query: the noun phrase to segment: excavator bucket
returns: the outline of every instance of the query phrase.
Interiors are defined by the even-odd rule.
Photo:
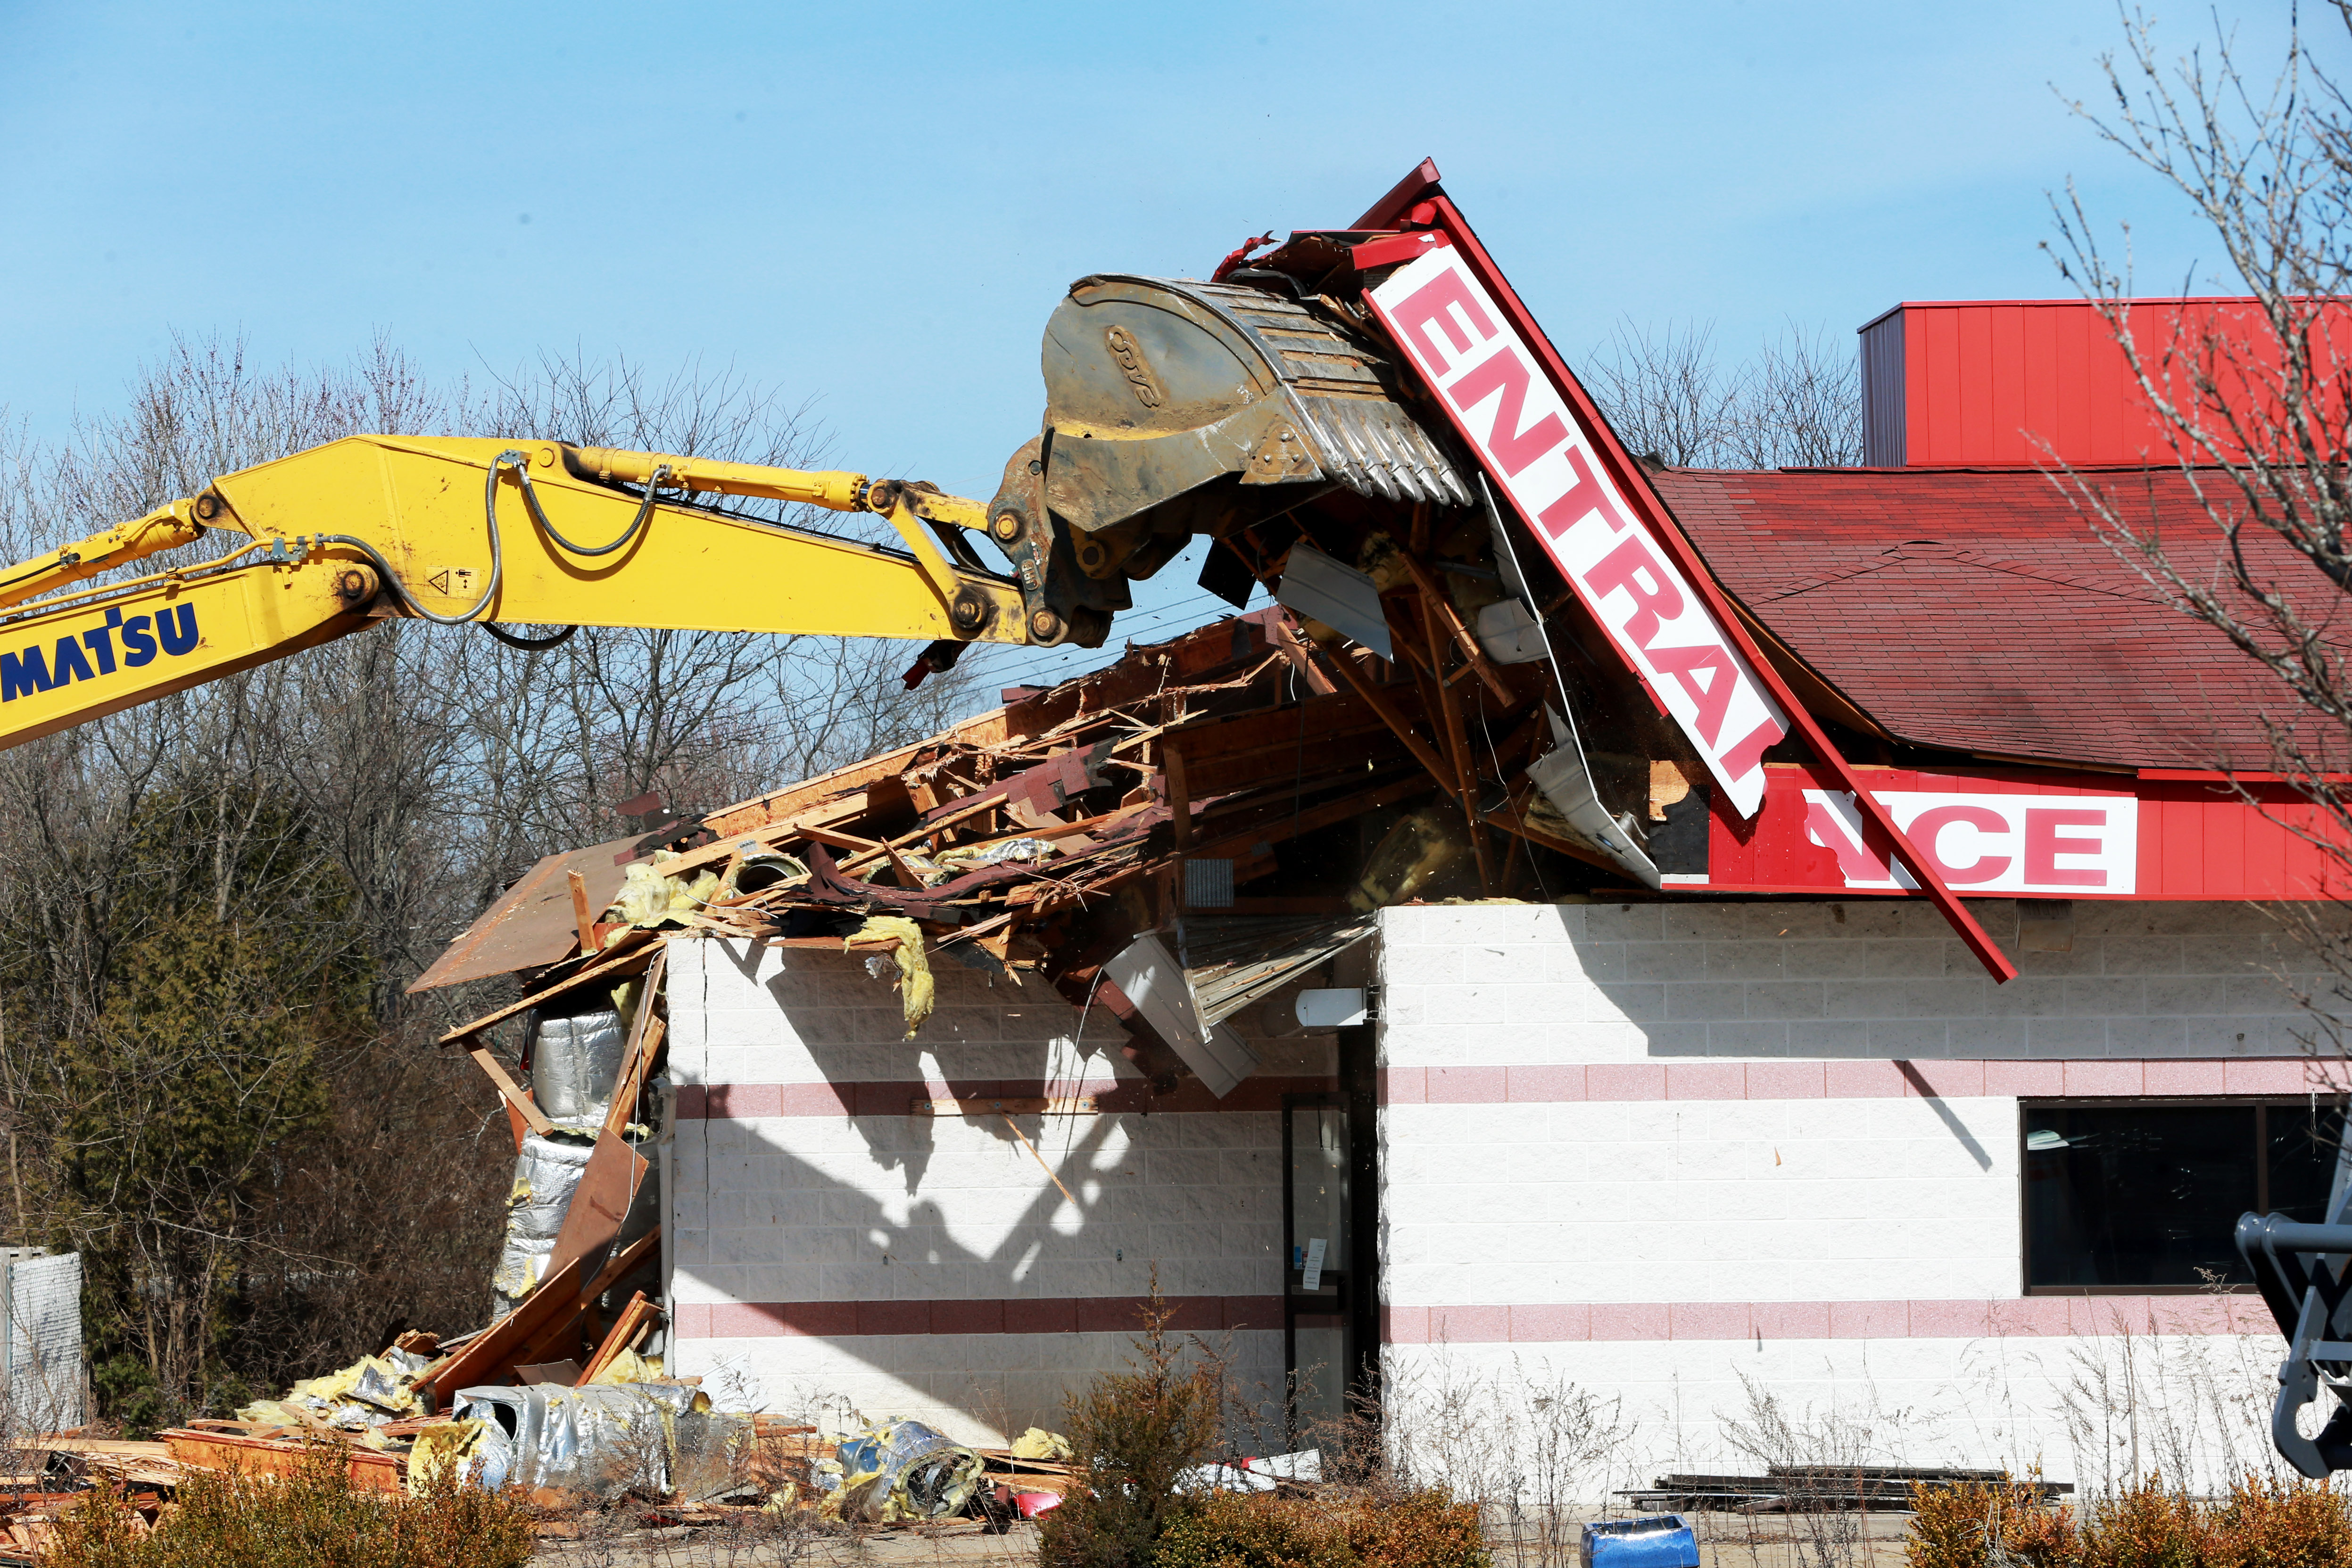
[[[1046,586],[1045,601],[1063,620],[1070,641],[1099,642],[1109,613],[1129,606],[1128,580],[1150,576],[1196,534],[1227,538],[1339,488],[1378,503],[1467,507],[1477,504],[1470,468],[1438,419],[1423,420],[1391,360],[1325,296],[1301,296],[1289,277],[1268,274],[1272,287],[1102,274],[1079,280],[1048,321],[1041,357],[1048,400],[1044,433],[1013,460],[993,508],[999,539],[1009,544],[1016,525]],[[1232,584],[1245,599],[1249,577]]]

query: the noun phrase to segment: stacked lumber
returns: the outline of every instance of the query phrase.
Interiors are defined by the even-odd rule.
[[[1805,1512],[1843,1511],[1907,1511],[1912,1506],[1914,1486],[2010,1485],[2008,1473],[1997,1470],[1897,1467],[1775,1466],[1760,1476],[1676,1472],[1654,1478],[1651,1488],[1618,1490],[1637,1511]],[[2045,1500],[2073,1490],[2072,1483],[2032,1482]]]

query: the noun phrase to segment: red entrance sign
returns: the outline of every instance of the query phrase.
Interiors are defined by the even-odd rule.
[[[2331,856],[2311,840],[2333,836],[2324,816],[2285,784],[2251,783],[2251,804],[2225,782],[2134,779],[2118,775],[1993,773],[1968,775],[1866,768],[1853,770],[1948,885],[1966,896],[2104,897],[2146,900],[2302,899],[2339,896],[2345,890]],[[1666,873],[1667,887],[1746,893],[1908,894],[1916,887],[1908,872],[1889,858],[1887,842],[1826,769],[1771,764],[1761,810],[1746,821],[1718,806],[1711,813],[1703,870],[1690,864]]]

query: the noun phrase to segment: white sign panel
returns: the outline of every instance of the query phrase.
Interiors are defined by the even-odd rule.
[[[1906,835],[1950,887],[1969,892],[2041,894],[2132,894],[2136,888],[2138,800],[2131,796],[2048,795],[1873,791]],[[1907,871],[1867,847],[1863,817],[1852,794],[1808,788],[1804,793],[1808,840],[1835,853],[1846,885],[1854,888],[1915,888],[1919,885]]]
[[[1495,481],[1507,492],[1583,602],[1664,707],[1684,728],[1742,818],[1755,816],[1766,789],[1762,752],[1789,731],[1784,715],[1695,590],[1614,487],[1591,443],[1529,350],[1453,246],[1442,246],[1401,267],[1370,294],[1371,300],[1427,383],[1445,400]]]

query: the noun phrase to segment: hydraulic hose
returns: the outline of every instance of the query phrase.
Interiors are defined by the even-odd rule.
[[[583,546],[568,539],[556,529],[540,505],[529,470],[527,455],[516,449],[500,454],[490,466],[489,478],[493,492],[499,467],[511,464],[515,469],[528,511],[537,527],[554,541],[574,554],[590,558],[611,554],[627,545],[647,521],[656,502],[658,487],[674,472],[667,464],[656,465],[647,481],[642,503],[630,525],[622,534],[604,545],[594,547]]]
[[[545,638],[529,638],[507,632],[489,621],[478,619],[495,599],[503,580],[503,554],[496,514],[497,485],[501,468],[512,465],[518,474],[528,509],[538,526],[566,548],[583,555],[607,554],[625,544],[643,526],[654,507],[656,486],[670,473],[667,465],[657,468],[635,520],[620,537],[608,545],[591,549],[573,545],[552,528],[539,505],[529,476],[527,454],[511,448],[494,458],[486,475],[485,517],[492,564],[489,579],[480,598],[467,611],[451,616],[438,613],[423,607],[374,543],[354,535],[322,533],[313,537],[320,543],[346,543],[369,557],[404,607],[415,617],[444,626],[476,624],[502,643],[527,651],[547,650],[568,641],[580,630],[576,623]]]

